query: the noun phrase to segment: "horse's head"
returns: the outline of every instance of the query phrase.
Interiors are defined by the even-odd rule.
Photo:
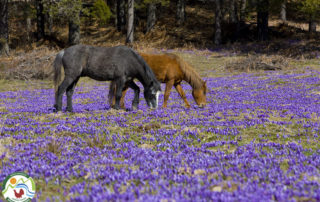
[[[157,108],[158,106],[158,98],[161,91],[161,87],[159,82],[157,81],[152,81],[148,87],[144,89],[144,96],[146,100],[147,104],[150,108]]]
[[[197,104],[198,105],[201,107],[204,107],[206,104],[206,93],[207,89],[206,82],[203,82],[202,86],[199,88],[194,88],[192,92],[193,97]]]

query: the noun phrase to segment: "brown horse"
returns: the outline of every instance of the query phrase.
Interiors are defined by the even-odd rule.
[[[185,94],[181,86],[181,83],[183,80],[189,83],[193,89],[192,92],[193,97],[196,102],[200,107],[204,107],[206,104],[206,90],[207,92],[206,82],[202,80],[198,73],[187,63],[183,61],[180,57],[176,55],[171,53],[159,54],[151,54],[139,53],[151,68],[159,81],[166,84],[166,90],[165,88],[163,107],[166,108],[168,99],[172,88],[174,85],[181,98],[185,101],[186,107],[190,107]],[[110,106],[114,104],[114,99],[111,92],[115,90],[115,84],[113,81],[110,85],[109,102]],[[122,109],[124,107],[124,97],[128,88],[126,85],[123,89],[122,97],[120,101]]]

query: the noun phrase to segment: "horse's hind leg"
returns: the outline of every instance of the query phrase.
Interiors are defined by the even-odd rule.
[[[111,81],[110,84],[109,88],[108,101],[110,107],[114,107],[115,103],[115,98],[116,86],[115,81]]]
[[[110,83],[108,99],[109,107],[110,105],[113,109],[115,105],[115,103],[116,85],[114,80]],[[120,106],[123,110],[125,108],[124,101],[125,95],[128,88],[128,87],[126,84],[125,86],[122,90],[122,95],[120,101]]]
[[[62,98],[64,93],[67,89],[74,81],[74,79],[70,77],[65,76],[64,80],[60,85],[58,88],[58,90],[56,96],[56,100],[55,105],[56,111],[61,111],[62,109]]]
[[[177,91],[181,97],[184,101],[186,105],[187,108],[191,107],[190,106],[190,105],[187,100],[186,96],[180,84],[180,83],[176,84],[175,83],[175,87]]]
[[[132,104],[132,108],[134,109],[138,109],[139,102],[139,98],[140,88],[132,81],[131,80],[128,84],[128,86],[134,90],[134,98]]]
[[[76,78],[78,79],[75,79],[73,83],[68,87],[66,91],[67,99],[67,110],[68,112],[72,112],[73,111],[72,102],[72,96],[74,92],[75,87],[77,83],[78,82],[80,77]]]

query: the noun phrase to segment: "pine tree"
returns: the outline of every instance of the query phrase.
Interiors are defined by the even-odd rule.
[[[217,45],[221,44],[222,40],[222,32],[221,28],[222,14],[222,6],[223,0],[215,0],[216,7],[215,10],[215,28],[214,43]]]
[[[41,0],[36,0],[37,22],[37,39],[38,41],[44,38],[45,36],[45,23],[44,8],[43,1]]]
[[[96,21],[98,21],[99,25],[105,25],[107,23],[111,16],[111,12],[109,7],[108,6],[105,2],[104,0],[97,0],[93,5],[92,9],[91,10],[91,14]]]
[[[56,2],[50,6],[51,15],[55,18],[60,20],[63,19],[67,21],[69,28],[69,37],[68,41],[69,45],[72,45],[80,43],[80,12],[87,13],[88,13],[88,10],[84,9],[82,6],[82,1],[80,0],[63,0]]]
[[[303,0],[301,10],[308,16],[309,22],[309,32],[311,33],[316,32],[316,21],[320,16],[320,1],[318,0]]]
[[[229,0],[229,23],[235,24],[235,22],[236,24],[238,20],[237,17],[237,11],[236,4],[236,0]]]
[[[185,0],[177,0],[177,10],[176,17],[178,25],[180,25],[184,23],[186,19],[185,8]]]
[[[122,32],[125,31],[126,20],[125,9],[125,0],[117,0],[117,11],[116,9],[117,17],[117,29],[120,33],[121,30]]]
[[[268,40],[269,36],[268,35],[268,29],[269,11],[269,0],[257,0],[257,22],[258,36],[258,40],[263,41]]]
[[[240,23],[243,24],[245,23],[246,13],[246,2],[247,4],[246,0],[240,0]]]
[[[0,3],[0,55],[4,54],[9,55],[9,44],[8,46],[9,41],[8,24],[8,0],[1,0]]]
[[[128,17],[127,34],[126,43],[129,44],[131,44],[133,42],[134,38],[134,0],[128,0]]]
[[[142,8],[145,7],[147,8],[147,21],[146,32],[148,32],[155,26],[157,19],[157,9],[161,4],[161,6],[165,6],[169,4],[169,0],[143,0],[142,6],[141,6]]]
[[[157,18],[156,15],[156,3],[149,3],[147,6],[147,25],[146,32],[148,32],[155,26]]]
[[[282,21],[285,22],[286,22],[287,18],[286,17],[286,8],[287,0],[283,0],[281,4],[280,16]]]

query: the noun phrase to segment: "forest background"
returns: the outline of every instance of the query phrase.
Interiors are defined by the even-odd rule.
[[[256,54],[279,55],[289,58],[319,58],[320,47],[319,34],[320,2],[316,0],[180,0],[173,1],[167,0],[98,0],[94,1],[88,0],[2,0],[0,4],[0,26],[1,78],[32,79],[44,79],[50,76],[49,67],[57,51],[72,45],[80,43],[103,46],[113,46],[121,44],[126,44],[139,50],[148,48],[165,49],[183,49],[194,50],[225,51],[246,56]],[[245,69],[245,67],[238,67],[238,69]]]

